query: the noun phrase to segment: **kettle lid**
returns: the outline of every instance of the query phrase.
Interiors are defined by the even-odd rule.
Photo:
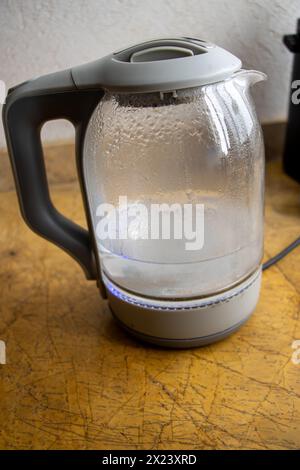
[[[170,91],[199,86],[221,81],[230,77],[233,73],[241,68],[241,61],[229,52],[222,48],[203,40],[186,37],[176,38],[158,39],[141,43],[113,53],[96,61],[73,68],[72,75],[77,88],[101,88],[118,92],[141,92]]]

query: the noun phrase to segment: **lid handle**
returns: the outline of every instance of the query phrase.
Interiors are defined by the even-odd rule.
[[[186,57],[195,55],[192,50],[184,47],[174,46],[164,45],[166,46],[161,46],[153,47],[137,51],[133,53],[130,57],[130,62],[136,63],[137,62],[148,62],[166,60]]]

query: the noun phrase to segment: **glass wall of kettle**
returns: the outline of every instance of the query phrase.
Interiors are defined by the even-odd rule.
[[[138,295],[156,298],[183,299],[217,293],[243,280],[257,269],[261,262],[263,247],[263,201],[264,155],[261,131],[248,90],[238,81],[230,79],[223,82],[171,93],[123,94],[106,93],[94,112],[87,131],[84,149],[84,174],[95,233],[99,222],[99,204],[108,203],[118,208],[119,221],[114,239],[102,239],[96,236],[102,270],[111,281],[122,288]],[[128,237],[118,237],[124,214],[119,206],[120,196],[127,197],[126,213],[140,203],[150,210],[152,204],[202,204],[204,208],[204,244],[199,250],[186,250],[186,239],[151,239],[149,221],[142,211],[128,226]]]

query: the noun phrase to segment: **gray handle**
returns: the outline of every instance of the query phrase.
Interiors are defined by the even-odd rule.
[[[73,82],[70,69],[30,81],[9,90],[6,102],[3,108],[3,122],[22,215],[25,221],[33,231],[62,248],[72,256],[82,267],[88,279],[100,279],[100,268],[94,252],[94,242],[84,182],[82,176],[82,153],[84,136],[91,114],[103,95],[103,90],[78,90]],[[76,157],[78,171],[89,228],[89,232],[65,217],[55,209],[50,198],[41,143],[40,132],[42,126],[46,121],[62,118],[69,120],[74,126],[76,131]]]

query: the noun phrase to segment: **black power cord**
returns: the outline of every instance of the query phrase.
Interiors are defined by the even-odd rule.
[[[300,237],[293,242],[276,255],[275,256],[271,258],[263,264],[263,268],[261,269],[265,270],[267,269],[276,263],[284,257],[298,246],[300,245]]]

